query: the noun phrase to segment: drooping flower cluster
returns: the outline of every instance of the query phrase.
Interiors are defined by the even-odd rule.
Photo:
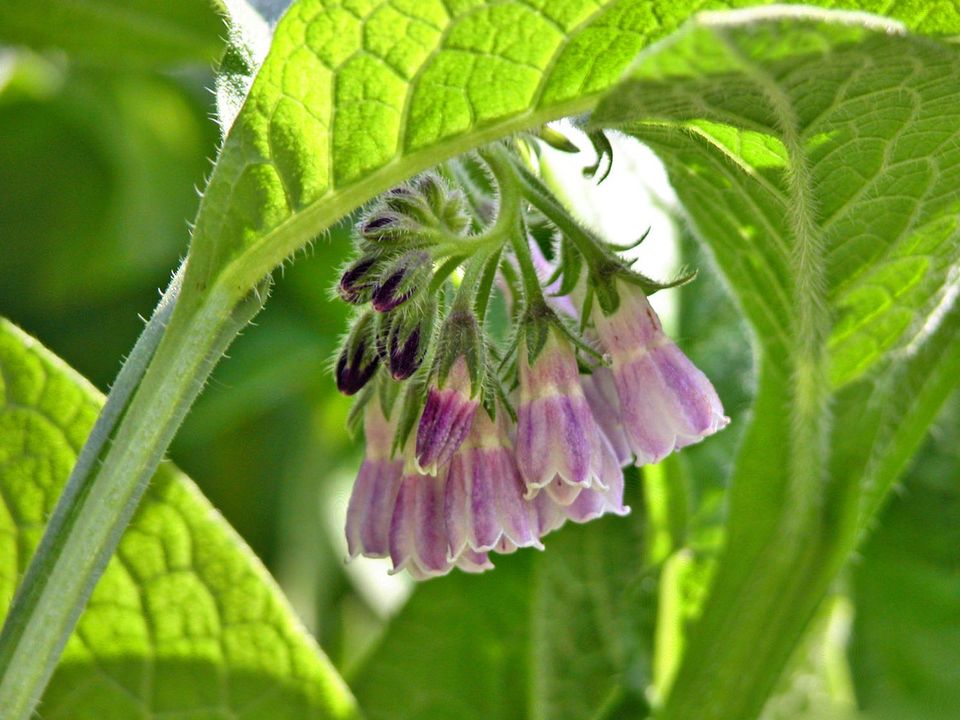
[[[566,216],[559,262],[550,266],[527,231],[527,201],[548,219],[561,208],[511,152],[500,147],[483,155],[495,182],[489,182],[476,158],[453,169],[451,176],[479,175],[481,182],[467,182],[476,216],[470,221],[465,194],[431,173],[390,192],[358,225],[358,258],[344,270],[338,289],[343,300],[363,307],[345,341],[334,370],[340,390],[358,396],[356,417],[362,417],[367,450],[350,499],[346,528],[350,556],[390,557],[395,572],[406,569],[417,579],[445,574],[454,568],[477,573],[494,567],[489,555],[542,546],[542,537],[568,521],[585,522],[609,513],[625,515],[623,466],[650,464],[723,428],[728,421],[712,384],[665,334],[645,294],[663,287],[634,272],[611,248]],[[485,314],[494,294],[501,294],[510,309],[510,325],[498,327]],[[451,275],[462,264],[462,278]]]

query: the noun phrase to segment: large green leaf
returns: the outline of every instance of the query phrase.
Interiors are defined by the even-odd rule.
[[[960,254],[957,217],[960,212],[960,97],[957,93],[960,53],[955,47],[906,35],[883,21],[862,16],[782,11],[704,17],[641,58],[625,83],[598,108],[594,122],[622,126],[660,153],[696,230],[713,252],[755,333],[760,370],[754,418],[742,446],[731,489],[727,552],[664,713],[666,717],[736,718],[755,717],[803,628],[877,502],[870,487],[887,488],[916,447],[948,391],[957,381],[956,267]]]
[[[239,90],[224,106],[229,132],[204,197],[194,233],[188,287],[208,288],[223,271],[222,286],[241,293],[336,220],[387,187],[450,156],[509,133],[590,109],[646,44],[678,27],[695,4],[633,0],[570,0],[562,3],[411,0],[333,2],[324,0],[300,0],[292,4],[276,28],[269,51],[234,121],[235,104],[256,64],[249,37],[257,35],[256,20],[233,32],[230,85]],[[933,12],[899,6],[893,11],[925,32],[951,32],[960,28],[960,9],[948,7]],[[235,19],[241,17],[245,2],[229,2]]]
[[[26,45],[41,49],[55,48],[64,50],[81,60],[112,65],[119,63],[129,66],[152,66],[189,62],[211,62],[222,46],[223,27],[214,0],[83,0],[47,0],[41,4],[28,0],[5,0],[0,6],[0,42]]]
[[[904,492],[893,499],[883,513],[881,523],[864,547],[861,560],[855,567],[853,588],[856,602],[856,618],[850,655],[860,702],[871,718],[946,720],[960,716],[960,483],[960,397],[954,396],[954,401],[904,480]]]
[[[189,718],[353,718],[355,705],[347,689],[293,615],[263,567],[185,476],[168,464],[160,468],[145,499],[97,587],[70,640],[39,710],[42,719],[122,719],[146,715],[185,720]],[[90,385],[9,322],[0,320],[0,565],[0,607],[6,608],[82,442],[98,412],[102,399]]]

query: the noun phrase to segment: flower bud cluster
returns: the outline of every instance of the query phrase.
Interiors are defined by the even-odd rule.
[[[454,568],[476,573],[492,568],[491,553],[542,546],[542,537],[569,521],[584,522],[606,514],[626,514],[623,467],[652,463],[723,428],[728,422],[713,386],[666,335],[644,292],[662,288],[628,268],[613,248],[576,227],[570,218],[556,220],[560,244],[555,268],[526,233],[522,214],[510,225],[509,196],[520,192],[522,172],[513,164],[492,163],[497,190],[471,204],[476,208],[500,202],[496,231],[471,235],[464,195],[433,173],[387,193],[357,226],[357,258],[345,268],[337,289],[341,298],[361,309],[335,363],[338,388],[355,395],[363,417],[367,451],[350,499],[346,530],[350,556],[390,557],[395,571],[405,570],[418,579],[442,575]],[[511,327],[496,328],[484,312],[496,294],[508,305]],[[558,205],[551,199],[536,209],[554,221]],[[458,286],[452,272],[457,265],[465,266]]]

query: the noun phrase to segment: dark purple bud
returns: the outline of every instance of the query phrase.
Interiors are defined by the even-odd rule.
[[[347,268],[341,277],[338,286],[338,293],[343,301],[353,304],[362,304],[370,300],[375,284],[375,267],[378,259],[374,256],[364,256],[357,260]]]
[[[384,230],[398,223],[399,218],[393,215],[382,214],[375,215],[361,224],[360,232],[365,236]]]
[[[411,251],[402,256],[386,269],[379,284],[372,293],[373,308],[382,313],[390,312],[408,301],[428,283],[432,270],[432,259],[429,253],[422,251]]]
[[[403,214],[381,206],[361,221],[358,227],[358,231],[363,240],[374,243],[383,243],[394,242],[408,236],[417,229],[420,225]]]
[[[388,368],[393,378],[399,381],[407,379],[418,369],[422,362],[424,354],[421,347],[421,338],[419,328],[415,328],[404,340],[398,335],[391,336],[388,348]]]
[[[336,365],[335,372],[337,387],[344,395],[353,395],[363,388],[375,374],[379,364],[379,358],[374,348],[372,331],[373,323],[372,313],[368,312],[357,321],[344,343]]]
[[[397,289],[400,285],[408,269],[404,268],[391,273],[374,291],[372,297],[373,305],[376,310],[383,313],[391,311],[410,299],[412,295],[412,290],[401,292]]]
[[[429,299],[424,302],[406,306],[394,312],[377,314],[377,350],[381,359],[394,379],[402,381],[411,376],[422,364],[432,339],[437,308],[435,300]]]

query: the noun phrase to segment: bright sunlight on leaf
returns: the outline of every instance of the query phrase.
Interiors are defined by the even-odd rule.
[[[746,0],[171,0],[9,0],[0,6],[0,313],[0,635],[0,716],[5,720],[360,718],[371,720],[903,720],[960,716],[950,642],[960,634],[955,518],[960,462],[952,447],[960,362],[960,4],[846,0],[749,8]],[[145,328],[138,315],[181,259]],[[104,387],[132,344],[104,401],[80,373]],[[168,454],[197,481],[212,503],[166,459]]]
[[[159,469],[148,493],[93,594],[38,710],[41,719],[56,720],[84,717],[121,720],[146,714],[174,718],[217,717],[272,718],[347,718],[355,716],[351,694],[300,625],[262,566],[184,475],[167,463]],[[7,321],[0,324],[0,462],[2,466],[0,532],[3,538],[1,592],[5,608],[39,538],[44,524],[103,400],[93,388],[49,352]]]

